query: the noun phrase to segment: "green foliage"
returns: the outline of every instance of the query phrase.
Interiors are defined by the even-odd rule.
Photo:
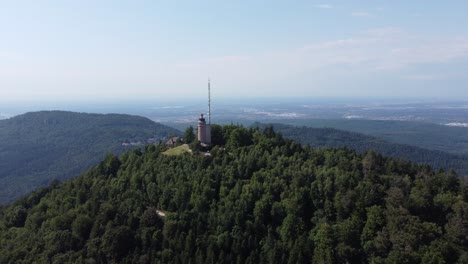
[[[313,236],[314,246],[315,244],[312,263],[322,264],[332,264],[336,262],[334,259],[334,251],[335,247],[334,236],[332,228],[329,224],[325,223],[319,226],[315,236]]]
[[[251,131],[246,130],[241,127],[238,128],[233,128],[227,133],[229,133],[229,137],[227,137],[227,141],[226,145],[233,148],[247,146],[253,143],[252,142],[251,136],[252,137]]]
[[[361,154],[344,149],[312,149],[284,139],[270,128],[262,131],[235,126],[219,127],[218,141],[227,143],[213,147],[210,155],[189,155],[167,156],[163,145],[147,147],[144,151],[136,150],[126,153],[119,158],[110,154],[99,164],[81,176],[62,183],[55,183],[29,195],[0,210],[0,263],[310,263],[463,263],[467,260],[468,230],[468,186],[453,174],[399,160],[393,160],[372,152]]]
[[[12,227],[20,227],[24,226],[25,220],[26,222],[27,212],[24,207],[20,206],[17,206],[10,210],[6,216],[6,225]]]
[[[89,237],[93,223],[92,219],[89,217],[85,215],[78,215],[74,220],[72,224],[72,234],[76,237],[81,239],[85,242]]]
[[[189,126],[185,131],[183,137],[186,144],[189,144],[195,141],[196,137],[194,132],[194,128],[191,126]]]
[[[225,145],[226,143],[226,142],[223,135],[223,127],[221,126],[216,124],[212,124],[211,127],[211,140],[213,145]]]
[[[425,144],[423,145],[429,149],[413,146],[418,144],[413,142],[395,143],[377,137],[341,130],[326,128],[297,127],[283,124],[273,124],[274,128],[286,137],[300,143],[309,145],[318,148],[340,148],[344,147],[362,153],[372,150],[377,153],[397,159],[409,160],[421,164],[428,164],[436,169],[440,168],[446,170],[453,169],[463,176],[468,176],[468,146],[466,153],[452,153],[439,150],[434,150]],[[271,125],[259,124],[255,124],[260,127],[271,127]],[[345,126],[341,129],[348,129],[353,130],[352,127]],[[405,134],[400,137],[406,137],[409,135]],[[430,143],[434,145],[432,140]],[[436,145],[444,145],[439,143]],[[334,123],[330,124],[339,125]]]
[[[286,119],[276,121],[279,123],[317,128],[331,128],[365,134],[374,137],[381,138],[389,142],[406,145],[416,146],[421,148],[446,152],[456,154],[468,154],[468,137],[467,128],[461,127],[453,127],[427,122],[404,121],[386,120],[370,120],[322,119]]]
[[[127,226],[119,226],[117,227],[111,227],[107,229],[102,238],[102,252],[106,254],[107,259],[120,261],[124,257],[134,248],[134,235],[132,230]]]
[[[104,158],[106,153],[120,154],[129,148],[121,145],[125,142],[146,142],[147,138],[160,137],[167,137],[172,134],[179,134],[177,130],[155,123],[146,118],[136,116],[113,114],[109,115],[77,113],[57,111],[45,111],[29,113],[0,121],[0,204],[9,202],[33,190],[47,185],[55,179],[63,180],[79,175]]]

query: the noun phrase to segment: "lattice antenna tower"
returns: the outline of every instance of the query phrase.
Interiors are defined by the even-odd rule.
[[[210,88],[210,79],[208,79],[208,105],[209,109],[208,114],[208,123],[211,124],[211,103]]]

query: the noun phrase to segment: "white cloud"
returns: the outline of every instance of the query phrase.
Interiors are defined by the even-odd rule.
[[[390,28],[375,29],[347,38],[315,43],[294,49],[285,50],[268,53],[245,56],[227,56],[219,58],[210,58],[190,62],[191,67],[177,69],[182,70],[181,75],[190,75],[193,81],[199,76],[208,73],[212,76],[216,76],[219,83],[226,87],[249,85],[256,87],[268,87],[268,89],[275,89],[272,87],[287,85],[297,80],[311,86],[317,86],[324,85],[337,79],[356,78],[376,78],[375,74],[391,74],[396,79],[403,75],[405,80],[431,80],[450,79],[452,76],[441,74],[435,75],[421,74],[407,75],[407,70],[411,69],[416,71],[425,65],[468,58],[468,38],[452,38],[441,40],[437,38],[425,37],[405,32],[398,28]],[[265,92],[259,89],[248,91],[259,96]]]
[[[393,38],[397,35],[400,35],[404,33],[400,28],[392,27],[383,27],[385,28],[380,28],[372,29],[365,31],[364,34],[367,34],[371,36],[380,37],[387,36],[391,35]]]
[[[329,9],[333,8],[333,6],[329,4],[320,4],[316,6],[319,8],[325,9]]]
[[[404,79],[415,80],[426,81],[441,80],[445,80],[449,78],[450,77],[446,75],[434,74],[417,74],[413,75],[408,75],[404,77]]]
[[[351,16],[356,17],[373,17],[373,15],[371,13],[362,11],[356,11],[358,12],[353,12],[352,11]]]
[[[179,84],[189,87],[210,75],[215,78],[220,94],[243,94],[258,95],[284,93],[284,85],[290,86],[291,93],[303,86],[318,87],[328,86],[330,82],[343,81],[355,78],[366,78],[375,79],[378,74],[393,75],[396,79],[403,75],[408,80],[433,80],[452,77],[441,74],[437,75],[410,75],[406,73],[408,69],[424,71],[423,65],[468,58],[468,38],[451,38],[443,40],[437,38],[425,37],[406,32],[398,28],[389,28],[374,29],[346,38],[314,43],[292,49],[280,50],[268,53],[243,55],[239,54],[195,60],[174,64],[158,74],[157,78],[170,85],[171,79],[178,79],[178,76],[183,76],[183,80],[178,80]],[[148,76],[152,76],[152,72],[147,72]]]
[[[385,70],[399,69],[413,65],[435,63],[444,63],[455,60],[468,57],[468,38],[451,38],[443,39],[422,37],[406,36],[401,36],[401,38],[394,40],[394,45],[384,47],[385,54],[382,54],[381,58],[382,64],[377,68]]]
[[[202,95],[203,89],[192,89],[196,83],[204,84],[207,77],[212,77],[217,87],[216,93],[223,96],[234,95],[247,95],[259,96],[267,94],[286,94],[291,93],[328,94],[331,83],[337,83],[336,87],[351,86],[365,79],[376,80],[381,75],[390,76],[394,79],[407,80],[425,80],[454,79],[453,75],[442,72],[436,75],[419,73],[427,73],[425,65],[429,64],[448,63],[468,58],[468,37],[448,37],[444,39],[436,37],[423,36],[392,27],[369,30],[350,35],[346,38],[310,43],[303,46],[266,53],[236,54],[162,63],[144,58],[124,59],[118,58],[106,60],[90,58],[82,58],[75,61],[53,60],[46,58],[39,63],[32,64],[18,58],[8,61],[0,60],[0,97],[15,93],[19,94],[28,93],[36,83],[42,84],[48,91],[30,96],[54,96],[61,93],[72,95],[84,94],[98,96],[108,96],[109,92],[100,87],[115,87],[112,96],[142,96],[153,93],[158,95],[178,93],[185,96]],[[17,91],[6,88],[17,87]],[[312,91],[312,87],[321,87]]]

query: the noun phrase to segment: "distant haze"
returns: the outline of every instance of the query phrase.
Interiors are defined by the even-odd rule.
[[[263,96],[284,97],[321,96],[337,97],[384,96],[425,98],[468,99],[468,2],[464,0],[444,1],[343,1],[107,1],[82,0],[78,1],[20,1],[3,1],[0,8],[0,103],[8,102],[73,101],[113,101],[138,100],[152,98],[171,100],[190,97],[205,98],[207,78],[212,78],[213,95],[223,97]]]

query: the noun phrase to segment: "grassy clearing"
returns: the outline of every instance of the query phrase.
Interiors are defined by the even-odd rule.
[[[184,153],[192,153],[192,151],[189,147],[188,144],[183,144],[183,145],[176,147],[170,149],[162,153],[165,155],[180,155]]]

